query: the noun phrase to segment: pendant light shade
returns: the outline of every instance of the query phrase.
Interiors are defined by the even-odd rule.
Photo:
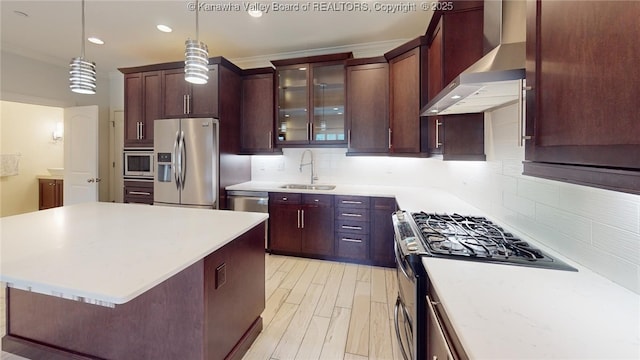
[[[199,41],[199,26],[198,19],[199,7],[197,0],[195,4],[196,20],[196,39],[194,40],[188,39],[185,43],[185,81],[195,84],[206,84],[208,80],[208,49],[207,45]]]
[[[185,80],[191,83],[198,84],[205,84],[208,80],[208,50],[207,45],[202,42],[190,39],[185,42],[186,49],[185,50]]]
[[[81,47],[81,56],[73,58],[70,63],[69,77],[70,81],[70,89],[74,92],[84,94],[96,94],[96,64],[85,59],[85,7],[84,0],[82,0],[82,24]]]
[[[95,63],[86,60],[82,57],[76,57],[71,60],[69,73],[70,75],[70,89],[74,92],[84,94],[96,94],[96,70]]]

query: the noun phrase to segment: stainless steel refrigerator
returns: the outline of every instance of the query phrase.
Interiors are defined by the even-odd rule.
[[[162,119],[154,121],[154,153],[156,160],[157,168],[154,184],[154,205],[178,206],[208,208],[218,208],[218,184],[219,158],[218,131],[219,123],[217,119],[207,118],[186,118],[184,119]]]

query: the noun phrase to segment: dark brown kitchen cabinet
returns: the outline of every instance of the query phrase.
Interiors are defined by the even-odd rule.
[[[397,56],[398,49],[384,55],[389,60],[390,94],[390,126],[388,130],[388,142],[389,152],[393,154],[420,154],[423,149],[421,123],[419,112],[421,103],[421,65],[423,36],[405,45],[401,49],[411,48]]]
[[[123,203],[135,203],[152,205],[154,200],[154,191],[153,182],[133,181],[124,181],[124,186]]]
[[[153,146],[153,127],[155,119],[161,118],[162,90],[162,72],[158,71],[145,72],[126,74],[124,82],[125,104],[124,145],[133,147],[138,146]]]
[[[164,70],[163,99],[163,112],[164,118],[205,117],[219,118],[218,99],[218,64],[209,65],[209,78],[207,84],[191,84],[184,80],[184,68],[168,70]]]
[[[331,145],[342,145],[346,144],[345,123],[345,60],[352,57],[352,53],[342,53],[310,57],[272,61],[276,69],[277,94],[275,111],[276,123],[276,141],[280,146]]]
[[[217,175],[218,191],[218,205],[220,209],[227,209],[226,187],[232,185],[248,181],[251,177],[251,158],[241,155],[241,112],[242,70],[223,57],[209,58],[209,79],[207,84],[191,85],[184,80],[184,61],[148,65],[130,68],[119,68],[126,78],[136,79],[137,74],[156,72],[161,75],[159,91],[156,85],[153,89],[160,93],[159,100],[160,115],[156,117],[148,114],[148,120],[159,118],[212,117],[219,119],[219,170]],[[125,100],[125,114],[139,112],[140,102],[133,102]],[[138,75],[139,80],[133,80],[125,85],[125,93],[127,86],[142,86],[142,77]],[[143,98],[157,98],[146,93],[148,88],[142,87]],[[154,144],[152,140],[147,147]]]
[[[422,107],[433,98],[463,71],[483,56],[483,1],[464,1],[457,4],[453,10],[434,14],[427,32],[428,44],[427,59],[422,65],[427,74],[426,98],[423,96]],[[428,138],[427,143],[429,154],[441,154],[444,160],[485,160],[484,143],[484,114],[463,114],[459,115],[431,116],[423,118],[427,125]]]
[[[371,227],[370,238],[371,247],[370,254],[371,260],[376,266],[395,267],[394,244],[394,233],[391,214],[398,209],[395,198],[379,197],[371,197],[371,204],[370,227]]]
[[[274,146],[274,106],[275,102],[274,95],[274,68],[267,68],[243,70],[241,104],[242,108],[241,123],[241,142],[242,152],[248,154],[262,154],[283,153]]]
[[[640,11],[640,1],[527,1],[526,84],[529,89],[526,93],[526,135],[532,137],[526,140],[524,174],[534,176],[625,192],[640,194],[640,120],[638,116],[637,96],[631,88],[640,82],[640,68],[636,65],[640,55],[640,24],[636,16]]]
[[[39,210],[42,210],[57,207],[63,206],[63,180],[55,179],[38,179],[39,187]]]
[[[370,202],[370,197],[335,195],[335,219],[336,223],[335,228],[336,233],[335,237],[336,255],[338,257],[354,260],[365,261],[369,260],[370,238],[370,216],[369,212]]]
[[[283,193],[269,193],[269,224],[270,238],[269,248],[270,252],[294,255],[331,256],[334,252],[333,235],[334,219],[333,212],[333,195]]]
[[[347,80],[347,94],[346,102],[348,106],[346,110],[347,118],[347,155],[363,155],[385,153],[389,152],[388,138],[389,122],[389,65],[384,57],[376,58],[354,59],[347,60],[346,74]]]

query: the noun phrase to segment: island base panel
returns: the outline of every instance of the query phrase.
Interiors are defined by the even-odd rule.
[[[241,359],[262,329],[261,313],[264,309],[264,242],[265,226],[263,222],[211,254],[125,304],[110,308],[9,288],[7,292],[7,334],[2,340],[3,350],[33,359],[191,359]],[[226,281],[221,285],[217,283],[216,270],[224,264]]]

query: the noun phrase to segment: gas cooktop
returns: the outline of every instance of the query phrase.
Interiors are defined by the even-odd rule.
[[[484,217],[419,212],[409,213],[405,211],[399,211],[393,216],[396,233],[396,237],[401,243],[401,250],[408,254],[413,253],[428,256],[517,265],[573,271],[577,270],[563,262],[554,258],[503,229]]]

